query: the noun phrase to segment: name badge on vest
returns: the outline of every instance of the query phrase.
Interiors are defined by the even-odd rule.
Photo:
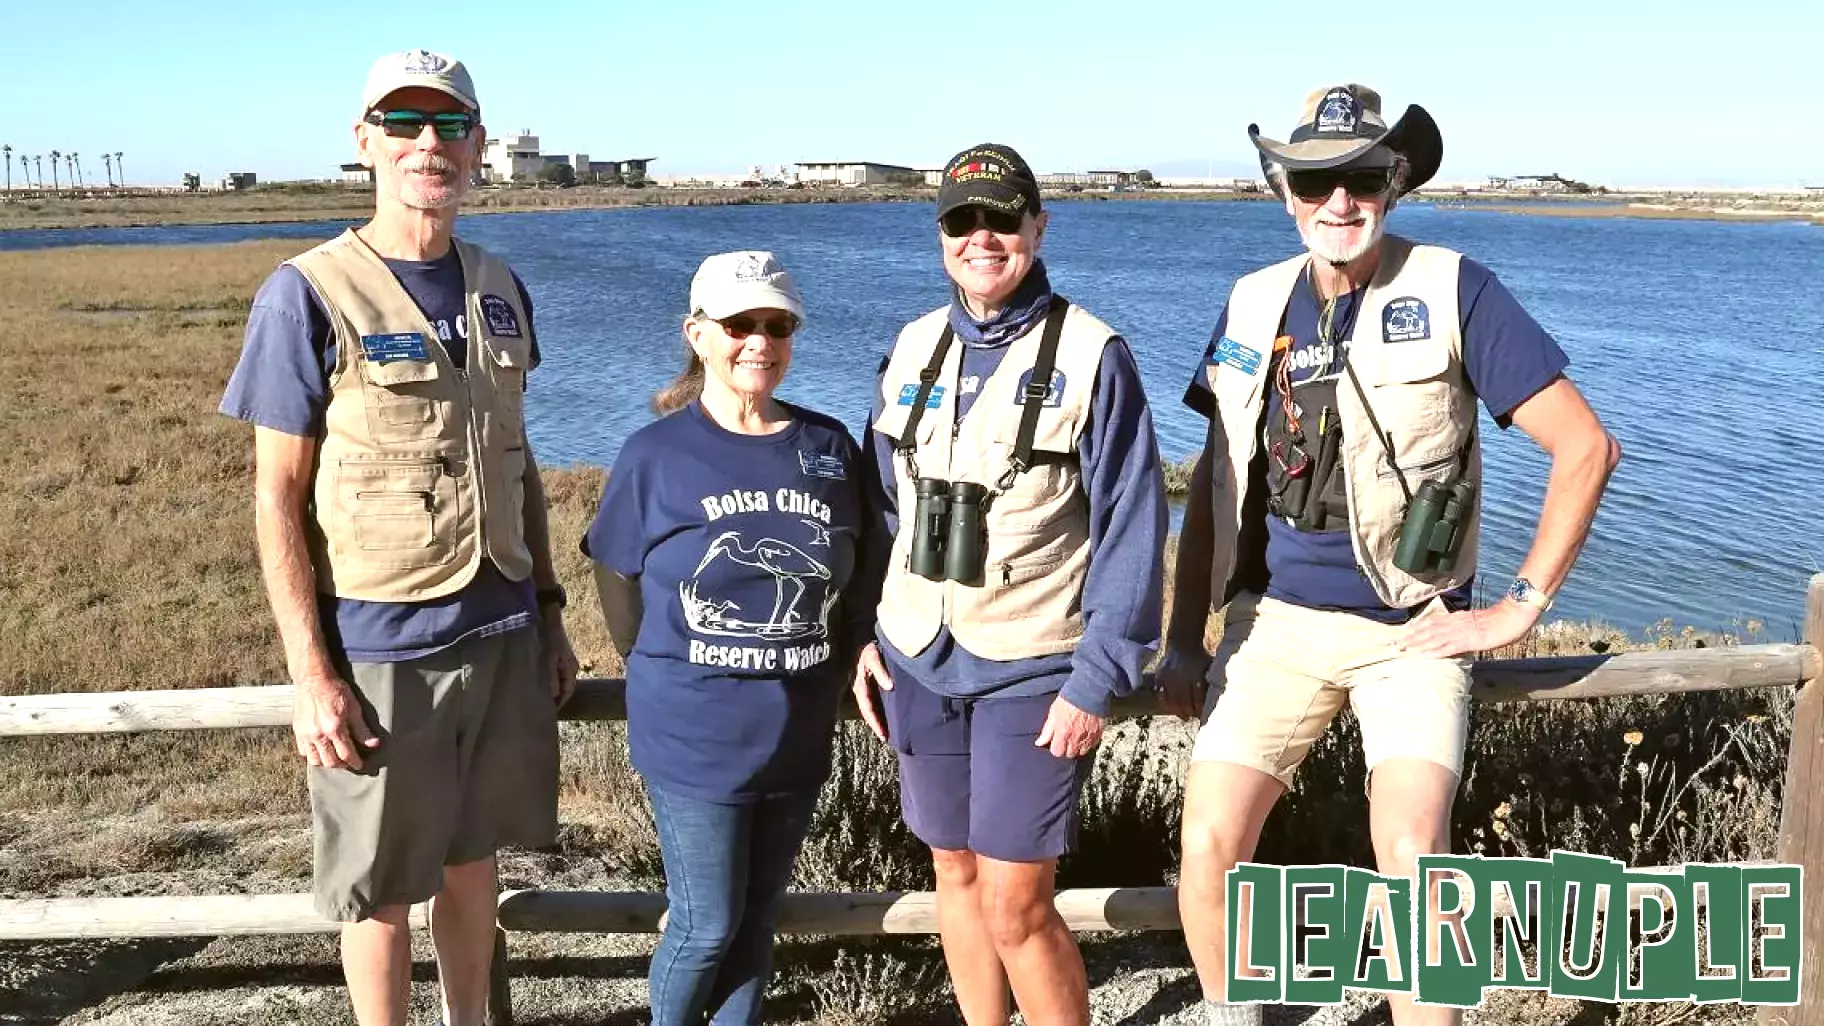
[[[896,404],[900,406],[910,407],[915,404],[920,386],[916,384],[908,384],[903,386]],[[946,390],[944,386],[933,386],[924,405],[925,409],[937,409],[941,407],[944,394]]]
[[[1259,350],[1237,341],[1225,335],[1219,339],[1216,349],[1212,356],[1212,360],[1215,364],[1233,366],[1242,373],[1251,377],[1257,374],[1262,364],[1264,354]]]
[[[837,481],[846,481],[846,469],[841,458],[834,455],[802,451],[798,453],[802,472],[807,476]]]
[[[489,332],[496,337],[511,338],[521,338],[521,332],[515,311],[505,298],[487,293],[480,298],[480,307],[488,327]]]
[[[400,333],[362,336],[360,342],[363,354],[370,361],[383,365],[397,361],[412,361],[423,362],[429,359],[424,336],[419,332]]]
[[[1389,302],[1383,311],[1383,338],[1389,343],[1423,340],[1431,337],[1428,310],[1424,301],[1414,297],[1403,297]]]

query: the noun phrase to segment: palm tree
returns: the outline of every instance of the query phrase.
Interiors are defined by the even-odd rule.
[[[42,190],[42,165],[43,155],[34,155],[34,161],[37,171],[37,187]]]
[[[80,189],[80,184],[79,175],[76,166],[75,153],[65,153],[65,167],[73,183],[73,188]]]
[[[50,154],[53,170],[53,190],[57,192],[61,192],[60,181],[58,175],[58,164],[62,156],[61,151],[53,150]]]
[[[124,174],[124,167],[122,163],[122,152],[116,151],[113,156],[116,171],[120,174],[120,184],[122,188],[126,187],[126,182]]]
[[[5,184],[6,192],[10,194],[11,190],[10,172],[13,149],[10,144],[0,145],[0,151],[3,151],[5,159]]]
[[[82,179],[79,155],[78,153],[72,153],[70,157],[73,167],[78,189],[87,189]]]
[[[109,188],[112,189],[114,185],[112,170],[112,155],[105,151],[103,155],[104,165],[108,179]]]

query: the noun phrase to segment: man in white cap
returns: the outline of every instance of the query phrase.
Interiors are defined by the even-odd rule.
[[[494,856],[501,846],[543,846],[556,837],[557,708],[572,690],[578,666],[560,618],[565,599],[549,555],[545,498],[522,420],[525,377],[538,361],[530,298],[513,272],[497,258],[452,236],[458,206],[479,164],[484,137],[474,85],[460,61],[416,50],[382,57],[369,75],[354,133],[358,158],[375,171],[374,219],[279,266],[254,298],[241,358],[221,403],[222,412],[254,424],[257,532],[263,573],[294,685],[294,740],[308,764],[314,835],[313,885],[318,911],[342,923],[342,959],[355,1015],[361,1026],[404,1026],[411,978],[409,908],[428,899],[447,1026],[479,1026],[485,1015],[497,891]]]
[[[1380,872],[1411,877],[1418,855],[1450,851],[1450,819],[1467,729],[1470,655],[1520,640],[1552,603],[1586,538],[1620,450],[1567,376],[1567,356],[1485,267],[1454,252],[1384,234],[1385,219],[1399,198],[1428,181],[1442,163],[1442,133],[1420,106],[1389,127],[1376,92],[1356,83],[1312,91],[1287,143],[1250,131],[1269,182],[1294,220],[1308,252],[1238,280],[1184,400],[1211,422],[1194,475],[1178,553],[1173,613],[1158,682],[1166,710],[1203,718],[1187,779],[1180,900],[1185,936],[1202,982],[1210,1024],[1259,1023],[1259,1006],[1227,1003],[1226,872],[1252,857],[1267,816],[1313,744],[1346,702],[1355,709],[1370,777],[1370,833]],[[1502,429],[1516,424],[1550,456],[1551,469],[1535,537],[1504,599],[1487,609],[1471,609],[1483,479],[1477,432],[1479,403]],[[1460,1013],[1390,995],[1395,1023],[1454,1022]],[[1210,611],[1226,609],[1221,641],[1212,659],[1202,640]]]

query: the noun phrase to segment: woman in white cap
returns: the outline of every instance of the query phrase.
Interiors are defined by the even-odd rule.
[[[611,634],[626,663],[630,757],[646,782],[666,871],[669,919],[648,974],[654,1025],[757,1023],[771,962],[777,911],[830,765],[830,747],[840,699],[856,650],[870,639],[877,586],[858,564],[866,528],[859,446],[839,421],[776,398],[805,309],[791,277],[769,252],[734,252],[708,257],[691,283],[691,311],[683,323],[687,368],[653,400],[662,417],[631,435],[617,458],[583,549],[595,562],[598,589]]]

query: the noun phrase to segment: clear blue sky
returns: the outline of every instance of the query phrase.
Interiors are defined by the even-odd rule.
[[[352,153],[349,132],[367,65],[382,51],[424,47],[457,55],[474,73],[491,135],[531,127],[549,152],[658,157],[654,174],[710,173],[820,159],[938,166],[958,148],[991,139],[1015,144],[1040,171],[1143,166],[1167,173],[1247,174],[1253,156],[1244,131],[1251,120],[1283,139],[1307,89],[1353,79],[1379,88],[1395,112],[1417,101],[1441,122],[1447,149],[1440,180],[1472,180],[1491,173],[1558,173],[1604,184],[1824,185],[1824,91],[1815,82],[1824,6],[1816,0],[1746,0],[1725,4],[1533,0],[1445,4],[1355,3],[940,3],[652,0],[382,3],[326,0],[299,3],[94,0],[77,5],[6,0],[0,44],[0,140],[25,153],[80,152],[86,178],[103,179],[101,152],[120,150],[134,182],[175,182],[183,171],[255,170],[263,179],[329,177]]]

